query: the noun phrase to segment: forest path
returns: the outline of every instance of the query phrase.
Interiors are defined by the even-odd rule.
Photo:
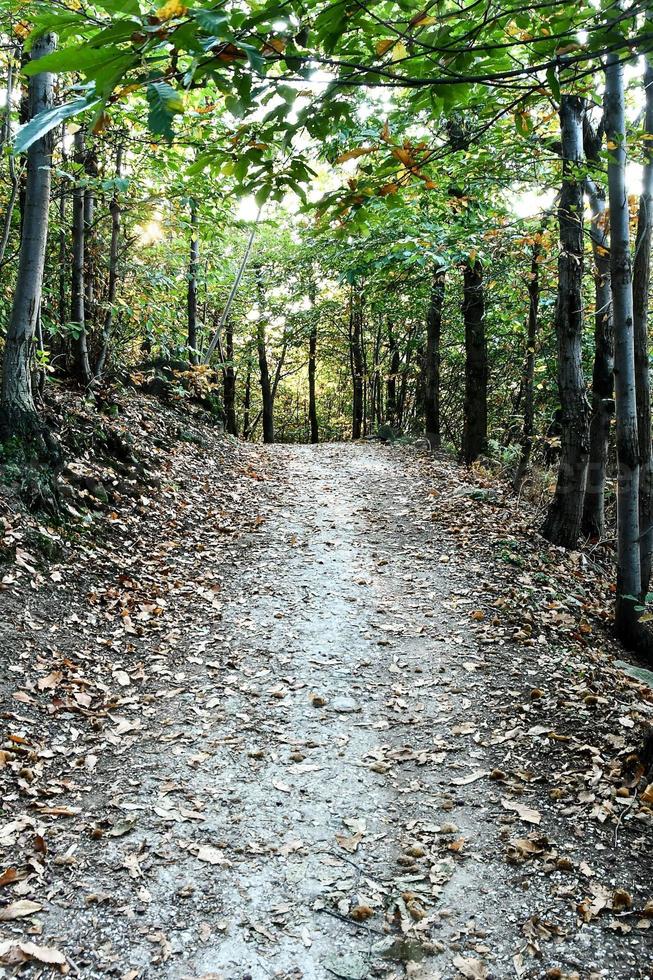
[[[193,447],[179,461],[157,507],[139,505],[138,538],[126,522],[121,545],[105,567],[88,555],[98,582],[85,625],[69,606],[47,636],[38,625],[39,609],[30,610],[26,631],[36,630],[40,670],[44,673],[57,643],[82,664],[105,648],[114,693],[108,713],[87,732],[76,715],[51,709],[48,764],[63,767],[47,784],[54,803],[75,802],[68,819],[42,809],[38,826],[28,812],[0,840],[36,830],[49,850],[46,877],[30,872],[22,894],[40,899],[43,939],[64,951],[78,977],[310,979],[542,977],[552,963],[564,966],[555,976],[634,977],[637,947],[621,971],[606,955],[589,928],[576,934],[574,901],[558,900],[556,914],[570,934],[567,942],[549,942],[559,925],[538,926],[554,903],[551,890],[562,872],[529,875],[505,862],[507,841],[518,837],[526,855],[550,853],[531,810],[506,812],[513,800],[531,803],[527,760],[513,748],[526,734],[508,704],[530,680],[507,677],[507,662],[470,630],[470,613],[482,599],[481,567],[459,561],[455,545],[432,520],[433,499],[410,450],[363,445],[243,447],[236,474]],[[500,765],[519,774],[507,785],[487,778]]]

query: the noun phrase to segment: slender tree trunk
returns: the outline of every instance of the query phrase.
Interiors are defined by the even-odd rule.
[[[243,410],[243,438],[247,441],[250,436],[250,423],[251,401],[251,363],[248,359],[245,383]]]
[[[610,275],[609,236],[607,224],[605,191],[588,177],[585,185],[591,208],[591,235],[594,263],[595,302],[594,331],[595,348],[592,387],[589,457],[582,524],[583,533],[594,539],[603,536],[605,523],[604,503],[610,427],[614,409],[613,393],[614,343],[612,316],[612,297]]]
[[[401,363],[399,347],[392,322],[388,321],[388,330],[389,364],[389,371],[386,383],[386,414],[387,422],[393,430],[399,429],[399,419],[397,395],[397,379],[400,369]]]
[[[645,92],[644,161],[633,269],[634,332],[640,472],[640,562],[642,599],[648,592],[650,583],[653,546],[653,461],[651,441],[651,406],[649,364],[648,323],[650,282],[651,247],[653,235],[653,56],[650,52],[645,58],[644,87]],[[653,31],[653,11],[647,11],[647,27]]]
[[[75,325],[77,334],[74,342],[75,360],[75,375],[82,384],[87,385],[92,381],[88,354],[85,315],[85,192],[80,172],[76,176],[76,184],[73,194],[73,220],[72,233],[73,241],[71,303],[71,322]],[[75,162],[84,166],[86,156],[84,132],[81,128],[74,136],[75,152]]]
[[[95,371],[95,376],[100,378],[105,368],[113,325],[114,313],[114,306],[116,299],[118,276],[119,246],[122,216],[119,198],[119,188],[115,185],[110,205],[111,221],[111,237],[110,242],[106,310],[104,318],[101,348]],[[116,148],[115,171],[116,181],[120,180],[122,173],[123,145],[122,136]]]
[[[609,151],[608,165],[611,247],[610,253],[615,345],[614,377],[615,383],[617,460],[618,465],[617,516],[617,573],[616,628],[618,636],[629,645],[635,645],[641,628],[635,608],[641,591],[639,531],[639,457],[634,346],[634,327],[632,273],[629,234],[629,210],[625,176],[626,148],[623,67],[620,63],[619,54],[607,55],[605,75],[605,125]]]
[[[254,225],[252,227],[244,254],[240,264],[226,304],[211,341],[202,358],[202,363],[208,364],[219,343],[222,329],[228,318],[242,278],[246,268],[251,252],[262,213],[262,207],[260,207],[257,213]]]
[[[234,365],[234,337],[232,320],[228,320],[225,325],[225,346],[226,362],[223,369],[223,393],[226,423],[226,431],[233,436],[238,436],[238,428],[236,412],[236,377]]]
[[[95,274],[93,248],[95,208],[95,193],[89,181],[98,174],[96,155],[90,148],[85,155],[85,171],[89,184],[84,190],[84,288],[85,292],[84,303],[85,329],[88,334],[95,320]]]
[[[440,347],[443,309],[445,293],[445,270],[439,267],[435,268],[427,317],[427,338],[424,365],[425,376],[424,385],[425,434],[432,449],[441,449],[440,415],[440,376],[441,356]]]
[[[488,376],[487,347],[485,331],[485,309],[482,265],[478,259],[467,261],[464,267],[464,286],[463,315],[465,327],[465,379],[464,424],[462,455],[464,461],[469,465],[487,448],[487,398]]]
[[[583,265],[583,185],[578,169],[583,160],[583,130],[584,102],[579,96],[563,95],[560,110],[562,142],[563,178],[558,214],[560,231],[560,252],[558,262],[558,294],[556,308],[556,326],[558,357],[558,386],[562,419],[561,455],[555,495],[549,507],[542,531],[543,536],[553,543],[569,548],[576,547],[581,527],[589,449],[589,410],[582,367],[583,306],[582,293]]]
[[[199,234],[197,202],[191,198],[190,209],[190,223],[191,229],[189,267],[188,272],[187,306],[188,316],[188,343],[189,361],[191,365],[199,364],[198,355],[197,332],[197,312],[198,308],[197,291],[197,279],[199,264]]]
[[[534,438],[534,376],[539,319],[540,285],[539,271],[542,254],[542,238],[544,227],[536,236],[532,247],[530,275],[528,283],[529,306],[526,335],[526,348],[524,358],[522,386],[523,398],[523,424],[521,440],[521,455],[514,475],[513,486],[518,490],[521,486],[529,468]]]
[[[313,323],[309,335],[308,377],[309,395],[309,401],[308,410],[310,433],[310,442],[316,445],[319,441],[319,433],[316,398],[316,363],[317,341],[317,323]]]
[[[364,415],[364,363],[362,347],[363,307],[363,300],[362,289],[358,292],[353,285],[350,294],[350,315],[349,326],[350,348],[350,365],[351,369],[353,398],[352,403],[352,440],[360,439],[363,433]]]
[[[267,356],[266,337],[266,328],[263,309],[264,305],[264,292],[261,268],[257,272],[257,287],[259,301],[258,305],[259,311],[256,334],[262,404],[263,441],[267,444],[274,444],[274,420],[272,387]]]
[[[31,384],[31,357],[36,324],[40,307],[48,227],[52,145],[50,136],[45,136],[31,145],[27,159],[26,192],[19,264],[12,308],[4,349],[0,406],[0,439],[6,440],[13,436],[22,443],[26,453],[54,466],[60,461],[58,449],[48,430],[41,423],[37,415]],[[29,117],[53,106],[53,79],[51,73],[38,73],[29,82]],[[56,36],[45,35],[36,40],[32,49],[32,59],[37,59],[55,51]]]
[[[58,286],[59,290],[58,305],[58,311],[59,321],[62,326],[68,319],[67,280],[67,271],[68,265],[67,261],[66,206],[66,186],[65,181],[62,177],[60,184],[58,204],[59,220],[58,251],[59,271]],[[66,167],[68,161],[65,146],[66,126],[62,123],[61,132],[61,153],[62,169]]]
[[[18,197],[20,181],[16,167],[16,161],[13,155],[9,155],[8,160],[10,187],[10,192],[4,215],[0,237],[0,267],[2,266],[10,236],[14,209]],[[18,45],[14,50],[9,50],[6,83],[6,109],[2,129],[2,135],[0,143],[0,148],[7,146],[11,138],[11,118],[13,106],[14,78],[14,67],[20,60],[22,46]]]

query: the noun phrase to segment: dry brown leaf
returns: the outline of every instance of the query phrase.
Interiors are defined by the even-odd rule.
[[[503,798],[501,802],[503,807],[508,810],[514,811],[524,822],[539,825],[541,821],[541,816],[540,812],[523,804],[518,803],[509,799]]]
[[[453,960],[453,964],[462,976],[470,980],[487,980],[489,974],[486,966],[483,961],[477,958],[467,958],[457,955]]]
[[[42,905],[32,901],[23,899],[11,903],[0,909],[0,921],[12,921],[16,919],[26,917],[34,914],[42,909]]]

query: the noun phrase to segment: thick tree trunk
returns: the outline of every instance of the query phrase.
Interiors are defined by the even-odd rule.
[[[110,205],[111,221],[111,234],[109,255],[108,282],[106,304],[102,335],[102,344],[95,372],[96,377],[100,377],[105,369],[113,325],[114,309],[116,298],[118,279],[119,245],[122,215],[119,199],[119,191],[116,185]],[[120,179],[122,172],[123,144],[121,139],[116,148],[115,173],[116,180]]]
[[[464,424],[462,458],[469,466],[487,447],[487,398],[488,376],[487,347],[485,331],[485,309],[482,266],[478,258],[466,262],[464,268],[464,283],[463,314],[465,329],[465,377]]]
[[[653,461],[651,441],[651,407],[649,363],[648,326],[651,250],[653,231],[653,56],[649,53],[645,60],[644,86],[646,103],[644,133],[644,161],[633,269],[634,336],[640,470],[640,562],[642,599],[648,592],[650,583],[653,546]],[[647,12],[647,26],[653,31],[653,10]]]
[[[199,364],[197,337],[197,312],[198,308],[197,291],[197,279],[199,264],[199,234],[197,202],[192,198],[190,205],[190,225],[191,229],[188,277],[187,302],[188,319],[187,323],[188,331],[188,353],[190,365],[195,365]]]
[[[629,230],[629,210],[625,176],[626,146],[623,69],[617,53],[608,55],[605,73],[605,125],[609,151],[608,166],[611,248],[610,252],[615,346],[614,366],[618,476],[617,505],[617,573],[616,628],[618,636],[629,645],[635,645],[641,632],[636,607],[641,590],[639,531],[639,459],[634,344],[633,290]]]
[[[232,320],[228,320],[225,326],[225,349],[226,361],[223,371],[223,392],[226,426],[226,431],[233,436],[238,436],[238,428],[236,412],[236,377],[234,365],[234,337]]]
[[[256,333],[262,403],[263,442],[267,444],[274,444],[274,420],[272,387],[267,356],[266,335],[266,328],[263,310],[264,304],[264,292],[261,268],[257,269],[258,310],[258,317]]]
[[[71,312],[70,319],[76,330],[74,345],[75,359],[75,375],[82,384],[87,385],[92,381],[88,354],[85,315],[85,190],[78,172],[73,193],[72,258]],[[81,128],[74,136],[75,154],[75,162],[84,166],[86,156],[84,132]]]
[[[536,236],[532,248],[530,274],[528,284],[529,306],[526,335],[526,348],[524,358],[522,385],[523,403],[523,422],[520,458],[514,475],[513,484],[516,490],[520,489],[530,464],[534,434],[534,377],[537,339],[539,322],[540,283],[539,273],[542,254],[542,241],[544,227]]]
[[[604,190],[588,177],[585,185],[591,208],[591,237],[594,261],[595,306],[594,325],[595,348],[592,387],[589,457],[582,524],[583,533],[592,538],[602,538],[605,524],[604,503],[610,424],[614,412],[613,391],[614,343],[612,315],[612,299],[610,275],[609,238]]]
[[[51,174],[51,138],[47,136],[35,142],[28,151],[25,205],[19,264],[12,308],[4,349],[0,406],[0,439],[7,440],[13,437],[22,444],[25,454],[52,465],[59,464],[59,453],[53,438],[37,417],[31,383],[31,357],[36,324],[40,307],[48,227]],[[31,79],[29,85],[30,118],[53,105],[53,79],[50,73],[40,73]],[[54,51],[56,43],[55,35],[46,35],[35,40],[31,58],[37,59]]]
[[[353,286],[350,295],[350,313],[349,328],[350,350],[350,363],[352,379],[352,439],[360,439],[363,433],[364,413],[364,374],[365,368],[362,345],[363,315],[363,300],[362,289],[359,293]]]
[[[562,141],[563,179],[558,212],[560,232],[560,253],[558,261],[558,292],[556,308],[556,325],[558,360],[558,386],[562,419],[561,453],[555,494],[549,508],[541,534],[553,543],[569,548],[576,547],[581,528],[589,448],[589,410],[582,367],[583,306],[582,291],[583,267],[583,188],[578,169],[583,160],[583,131],[584,101],[578,96],[564,95],[561,101],[560,114]]]
[[[440,415],[440,377],[441,355],[440,347],[443,309],[445,293],[445,270],[439,267],[435,268],[427,317],[427,338],[424,362],[424,401],[425,433],[432,450],[441,448]]]

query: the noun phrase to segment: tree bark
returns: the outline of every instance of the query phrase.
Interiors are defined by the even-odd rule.
[[[245,385],[243,408],[243,439],[247,441],[249,439],[251,430],[250,425],[251,399],[251,377],[252,369],[251,362],[248,357]]]
[[[14,156],[10,154],[8,158],[8,163],[10,186],[10,192],[5,211],[0,239],[0,268],[3,264],[6,250],[10,238],[13,214],[19,191],[19,180]],[[21,46],[17,45],[14,50],[9,49],[6,84],[6,109],[2,129],[2,137],[0,143],[0,148],[3,148],[9,144],[11,137],[11,120],[14,86],[14,66],[20,62]]]
[[[264,293],[261,268],[257,272],[258,305],[259,311],[256,332],[262,402],[263,441],[267,444],[274,444],[274,420],[272,387],[267,356],[266,339],[266,328],[263,310],[264,300]]]
[[[68,319],[67,282],[67,270],[68,264],[66,259],[67,247],[66,222],[66,188],[65,181],[62,177],[60,183],[58,207],[59,217],[58,253],[59,267],[58,289],[59,287],[58,308],[59,321],[62,326]],[[65,146],[66,126],[62,123],[61,132],[61,149],[60,147],[62,168],[65,169],[68,161]]]
[[[364,363],[362,345],[363,313],[363,300],[362,289],[358,293],[352,285],[350,296],[349,336],[350,342],[350,364],[352,379],[352,440],[360,439],[363,433],[364,409]]]
[[[462,458],[468,466],[487,448],[487,398],[488,376],[487,347],[485,331],[485,309],[482,265],[478,259],[470,259],[464,265],[464,294],[462,307],[465,329],[465,378],[464,423]]]
[[[610,256],[615,344],[614,378],[615,384],[617,461],[618,465],[617,514],[617,587],[615,624],[618,636],[629,646],[636,645],[641,629],[635,608],[641,591],[639,532],[639,456],[634,345],[634,326],[632,272],[629,233],[629,210],[625,176],[626,148],[623,70],[618,53],[607,55],[605,74],[605,125],[609,151],[608,164],[608,178],[611,236]]]
[[[558,214],[560,233],[560,252],[558,262],[558,292],[556,308],[556,324],[558,367],[558,387],[561,409],[561,453],[556,489],[542,529],[543,536],[553,543],[568,548],[576,547],[581,528],[589,448],[589,410],[582,367],[583,304],[582,293],[583,265],[583,188],[578,169],[583,160],[583,118],[586,104],[579,96],[563,95],[560,108],[563,169],[563,177]]]
[[[529,307],[526,335],[526,348],[524,358],[522,385],[523,401],[523,422],[520,457],[513,480],[513,486],[517,491],[521,487],[530,464],[534,435],[534,377],[537,339],[539,322],[540,282],[539,273],[542,254],[542,238],[544,231],[544,225],[532,244],[530,274],[528,283]]]
[[[122,217],[118,186],[115,185],[110,206],[111,220],[111,237],[110,242],[106,309],[103,326],[102,344],[95,372],[95,377],[100,377],[104,371],[107,359],[114,317],[114,306],[116,298],[118,278],[119,245]],[[122,174],[123,144],[121,137],[116,148],[115,169],[115,175],[116,181],[120,179]]]
[[[74,368],[77,379],[84,385],[88,385],[92,379],[88,355],[85,315],[85,191],[82,181],[81,172],[77,172],[73,195],[72,258],[71,311],[71,322],[76,326],[76,335],[74,345],[75,363]],[[75,162],[84,168],[86,155],[84,132],[81,128],[75,134],[74,140],[75,152]]]
[[[31,385],[31,357],[36,324],[40,307],[48,227],[52,147],[51,136],[45,136],[31,145],[27,158],[26,191],[19,263],[11,314],[5,342],[2,370],[2,389],[0,399],[0,438],[4,440],[14,437],[22,444],[26,454],[55,467],[60,461],[59,451],[52,436],[38,418]],[[53,75],[42,72],[32,77],[29,83],[29,118],[53,106]],[[56,50],[56,36],[49,34],[35,40],[31,57],[35,60]]]
[[[582,524],[582,532],[592,538],[601,538],[604,532],[605,523],[604,502],[610,426],[614,410],[613,394],[614,340],[612,317],[612,299],[610,273],[609,238],[604,190],[591,179],[586,178],[585,186],[591,209],[591,227],[590,234],[593,250],[595,295],[594,338],[595,344],[592,389],[589,456]]]
[[[653,56],[649,53],[645,58],[644,84],[645,98],[644,147],[644,161],[633,267],[633,299],[635,362],[640,470],[639,506],[640,526],[640,567],[642,600],[647,595],[650,586],[653,547],[653,460],[651,440],[651,404],[649,366],[648,325],[651,252],[653,233]],[[648,10],[646,25],[653,31],[653,11]]]
[[[386,383],[386,420],[393,430],[398,430],[400,425],[397,384],[397,378],[400,370],[401,362],[399,347],[392,322],[388,321],[389,371]]]
[[[310,442],[316,445],[319,441],[319,433],[316,398],[316,363],[317,341],[317,324],[313,322],[309,336],[308,378],[309,394],[309,401],[308,410],[310,434]]]
[[[424,399],[425,433],[432,450],[441,448],[440,414],[440,378],[441,356],[440,347],[443,309],[445,293],[445,270],[440,267],[435,267],[427,318],[427,336],[425,357],[423,363],[425,376],[424,381]]]
[[[225,325],[225,348],[226,362],[223,369],[223,392],[226,426],[226,431],[233,436],[238,436],[238,426],[236,412],[236,377],[234,365],[234,337],[232,320],[228,320]]]
[[[199,264],[199,234],[197,202],[191,198],[190,207],[190,223],[191,231],[188,275],[187,306],[188,318],[187,322],[188,332],[188,351],[190,366],[199,364],[197,337],[197,312],[198,308],[197,291],[197,279]]]

